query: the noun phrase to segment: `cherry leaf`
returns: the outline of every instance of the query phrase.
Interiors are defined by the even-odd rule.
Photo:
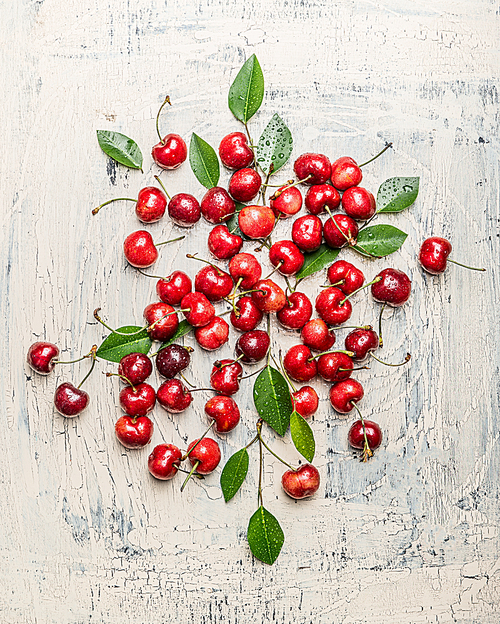
[[[239,202],[235,202],[235,212],[226,223],[227,226],[230,232],[240,237],[244,240],[252,240],[240,231],[238,218],[240,210],[246,205]]]
[[[266,175],[270,172],[271,165],[273,165],[272,174],[276,173],[288,160],[293,150],[293,140],[290,130],[276,112],[273,116],[260,137],[256,149],[256,157],[258,165]]]
[[[126,355],[137,352],[147,354],[151,347],[152,341],[145,329],[137,333],[142,328],[137,326],[125,326],[116,330],[124,333],[133,334],[129,336],[113,333],[108,336],[99,347],[96,353],[97,357],[113,362],[118,363]]]
[[[284,542],[284,533],[277,519],[261,505],[250,519],[247,532],[247,539],[251,550],[254,556],[261,561],[267,564],[272,565],[279,555]]]
[[[179,324],[177,329],[174,335],[168,340],[162,343],[160,350],[178,341],[178,339],[191,332],[195,328],[190,324],[189,324],[187,320],[182,320]]]
[[[370,226],[363,229],[359,233],[357,239],[357,243],[353,248],[364,256],[384,257],[398,250],[407,238],[407,234],[391,225],[381,224],[380,225]]]
[[[238,120],[246,124],[249,120],[257,111],[260,107],[263,100],[264,92],[264,79],[262,69],[254,53],[244,64],[230,87],[228,97],[228,104],[231,111]]]
[[[240,488],[246,477],[248,471],[249,461],[249,456],[245,447],[231,456],[226,463],[222,471],[220,479],[221,488],[226,502],[233,498]]]
[[[399,212],[412,205],[415,201],[418,195],[419,189],[419,177],[394,177],[383,182],[378,191],[377,196],[377,213],[390,213]]]
[[[142,170],[143,157],[140,149],[136,143],[128,137],[118,132],[102,130],[97,130],[97,136],[100,147],[107,155],[117,162],[130,168]]]
[[[288,428],[290,421],[290,417],[293,411],[293,406],[287,382],[283,376],[279,371],[269,365],[258,375],[254,384],[253,395],[255,406],[260,417],[273,429],[281,436],[285,434]]]
[[[209,144],[193,132],[191,139],[189,153],[189,158],[192,170],[199,182],[208,189],[215,187],[218,183],[220,175],[220,168],[218,158],[216,152]]]
[[[305,260],[303,266],[297,274],[295,279],[299,280],[309,276],[324,268],[334,262],[339,254],[340,250],[338,249],[333,249],[324,244],[323,244],[314,252],[304,254]]]
[[[311,427],[303,417],[295,410],[290,417],[290,429],[292,440],[297,450],[308,462],[312,462],[315,454],[315,442],[313,433]]]

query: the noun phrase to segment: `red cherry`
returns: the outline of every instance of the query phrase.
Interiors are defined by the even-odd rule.
[[[193,292],[188,294],[181,300],[181,308],[185,310],[184,315],[189,324],[195,327],[202,327],[210,322],[215,315],[215,308],[204,294],[197,292]]]
[[[346,414],[350,412],[354,409],[354,403],[356,403],[363,398],[364,394],[362,385],[357,381],[353,379],[347,379],[338,382],[331,387],[330,394],[330,401],[334,409],[341,414]]]
[[[348,432],[348,442],[353,448],[363,450],[365,447],[365,431],[369,446],[372,451],[379,447],[382,441],[382,432],[378,424],[372,421],[364,419],[364,428],[361,420],[355,421]]]
[[[158,143],[152,148],[152,157],[156,164],[163,169],[168,170],[172,170],[177,168],[187,159],[187,148],[186,144],[180,135],[172,133],[167,135]]]
[[[27,357],[27,362],[32,369],[40,374],[45,375],[49,374],[54,369],[55,365],[54,361],[59,355],[59,348],[53,343],[43,341],[39,341],[31,345],[28,350]]]
[[[192,195],[185,193],[180,193],[173,196],[169,202],[168,207],[168,213],[172,221],[176,224],[182,227],[191,227],[201,219],[201,208],[197,199]]]
[[[295,187],[289,187],[283,186],[270,198],[270,207],[277,218],[278,214],[282,218],[286,218],[294,215],[298,213],[302,206],[302,196],[299,190]]]
[[[349,300],[342,303],[346,295],[339,289],[335,287],[330,287],[323,290],[316,299],[315,306],[317,312],[321,318],[329,325],[337,326],[346,322],[350,317],[352,313],[352,306]]]
[[[239,227],[242,233],[249,238],[256,239],[266,238],[273,230],[275,222],[274,214],[270,208],[266,206],[249,205],[244,207],[239,213],[238,218]]]
[[[163,191],[155,187],[149,186],[141,189],[138,194],[138,198],[135,209],[136,214],[139,220],[145,223],[153,223],[159,221],[164,215],[167,205],[167,198]]]
[[[184,384],[180,380],[173,378],[175,379],[169,379],[160,385],[157,392],[157,398],[158,402],[167,412],[175,414],[180,413],[188,408],[194,398]]]
[[[197,440],[192,441],[188,447],[189,456],[189,460],[193,466],[198,462],[199,462],[196,469],[197,472],[204,475],[213,472],[220,462],[221,456],[219,445],[215,440],[205,437],[199,441]]]
[[[117,421],[115,425],[115,433],[117,438],[123,446],[130,449],[143,448],[151,441],[154,429],[152,421],[146,416],[136,418],[126,415],[122,415]]]
[[[326,244],[332,248],[340,248],[346,245],[355,245],[359,229],[355,221],[349,216],[341,214],[336,214],[325,222],[323,229],[323,234]]]
[[[247,137],[242,132],[234,132],[224,137],[221,142],[219,148],[219,154],[221,161],[225,167],[236,170],[249,166],[253,160],[253,153],[251,149],[248,145]]]
[[[230,359],[224,359],[214,363],[212,371],[210,381],[212,388],[219,393],[228,396],[232,395],[237,392],[239,388],[239,384],[243,371],[240,363]]]
[[[124,242],[124,254],[128,262],[133,266],[137,268],[146,268],[154,264],[158,257],[158,251],[154,244],[153,239],[150,233],[144,230],[139,230],[127,236]]]
[[[391,268],[387,268],[380,272],[377,277],[383,278],[371,286],[371,291],[373,298],[377,301],[388,304],[393,307],[400,307],[409,299],[411,292],[411,282],[408,276],[403,272],[399,270]]]
[[[314,351],[322,352],[327,351],[333,346],[336,340],[336,337],[333,331],[331,331],[323,320],[318,318],[311,320],[304,325],[301,332],[301,338],[304,344]]]
[[[284,240],[273,244],[269,252],[269,258],[274,267],[279,267],[278,270],[281,274],[289,276],[294,275],[301,269],[304,263],[304,257],[299,248],[292,241]]]
[[[209,223],[218,224],[226,221],[235,213],[235,203],[224,188],[220,187],[213,187],[207,191],[202,199],[200,207],[203,216]]]
[[[229,334],[229,326],[225,320],[218,316],[214,316],[214,318],[205,326],[197,328],[194,332],[197,343],[204,349],[210,351],[219,349],[221,346],[227,342]]]
[[[157,294],[161,301],[172,306],[176,306],[180,304],[184,296],[188,294],[192,289],[192,282],[188,275],[182,271],[176,270],[169,276],[164,279],[161,279],[157,282],[156,289]]]
[[[252,254],[246,253],[239,253],[230,260],[229,267],[229,272],[235,283],[240,282],[240,287],[245,290],[252,289],[261,276],[262,270],[261,266],[257,259]]]
[[[237,316],[234,311],[231,312],[230,321],[234,328],[242,332],[246,332],[254,330],[261,321],[263,317],[263,313],[256,305],[250,296],[243,296],[235,304],[238,314]]]
[[[292,399],[294,410],[306,419],[313,415],[317,411],[319,404],[319,399],[317,393],[311,386],[304,386],[292,393]]]
[[[174,377],[188,367],[190,363],[190,351],[186,348],[177,344],[172,344],[161,349],[156,356],[156,367],[160,375],[169,379]]]
[[[311,186],[308,190],[305,199],[305,206],[309,213],[314,215],[318,215],[325,212],[325,207],[327,207],[331,210],[336,210],[340,204],[340,196],[337,190],[333,186],[325,184]]]
[[[257,282],[254,286],[254,291],[252,294],[252,299],[259,309],[264,312],[277,312],[285,306],[286,302],[286,296],[282,288],[273,281],[269,279],[265,279]]]
[[[144,416],[152,410],[156,401],[156,394],[154,389],[148,384],[142,383],[135,386],[127,386],[121,390],[119,397],[120,407],[130,416],[135,417]]]
[[[438,237],[432,237],[425,240],[420,248],[419,257],[419,261],[422,267],[429,273],[433,275],[437,275],[444,272],[447,267],[447,259],[452,250],[452,244],[446,239]]]
[[[123,357],[119,362],[118,373],[122,378],[125,377],[133,386],[144,382],[152,373],[152,363],[149,357],[142,353],[138,353],[134,352]]]
[[[148,459],[148,468],[151,475],[160,480],[168,480],[174,477],[176,474],[181,461],[182,455],[181,451],[174,444],[160,444],[154,448]]]
[[[349,262],[342,260],[338,260],[329,267],[327,275],[329,281],[342,291],[345,295],[349,295],[363,286],[365,279],[363,272]]]
[[[243,242],[241,237],[235,234],[231,233],[225,225],[216,225],[211,231],[208,237],[208,247],[210,251],[217,259],[222,260],[231,258],[240,252]]]
[[[234,173],[230,180],[228,189],[230,194],[235,201],[246,203],[254,199],[258,194],[262,183],[262,179],[258,172],[253,169],[247,168],[240,169]]]
[[[369,219],[376,213],[376,202],[372,193],[361,187],[354,186],[347,189],[342,196],[342,207],[347,215],[354,219],[364,221]]]
[[[231,276],[217,267],[211,265],[207,265],[198,272],[195,278],[195,290],[205,295],[210,302],[219,302],[230,294],[234,286]]]
[[[284,490],[291,498],[298,499],[303,499],[314,495],[319,488],[320,482],[320,478],[318,470],[312,464],[304,464],[297,471],[287,470],[282,476],[282,486]]]
[[[73,417],[79,415],[88,406],[90,399],[88,393],[76,387],[72,383],[66,382],[57,387],[54,398],[54,404],[58,412],[62,415],[68,417]]]
[[[312,357],[311,351],[304,345],[295,345],[288,350],[283,360],[283,364],[284,368],[290,377],[295,380],[301,382],[305,382],[309,381],[315,377],[317,373],[317,366],[316,362]]]
[[[215,421],[215,430],[219,433],[226,433],[234,429],[240,421],[240,411],[235,401],[230,397],[222,395],[218,395],[211,398],[205,405],[205,413],[207,414],[208,418]]]
[[[260,330],[254,330],[243,333],[239,338],[235,346],[235,352],[238,357],[241,356],[241,361],[245,363],[254,363],[262,360],[267,355],[270,345],[270,338],[267,332]]]
[[[297,158],[294,164],[294,171],[299,180],[304,180],[310,176],[304,183],[310,186],[313,185],[324,184],[330,178],[331,172],[331,164],[329,160],[325,155],[313,153],[305,153]]]
[[[179,323],[178,318],[173,307],[162,302],[157,302],[148,305],[144,310],[143,316],[148,326],[148,333],[151,339],[163,342],[170,339],[176,333]]]
[[[297,218],[292,227],[292,240],[303,252],[311,252],[317,250],[320,246],[322,242],[323,229],[323,225],[319,217],[312,215],[307,215]]]
[[[353,363],[351,358],[347,354],[338,352],[322,354],[318,359],[317,364],[319,375],[326,381],[333,383],[347,379],[351,376],[353,368]]]
[[[376,332],[372,330],[362,329],[358,328],[348,334],[345,339],[345,349],[354,353],[354,359],[357,361],[361,361],[365,360],[369,352],[375,351],[379,346],[379,338]]]
[[[362,179],[362,171],[355,161],[349,157],[343,157],[336,160],[332,165],[331,178],[333,186],[339,190],[344,191],[350,187],[358,185]]]
[[[277,313],[277,317],[282,326],[288,329],[294,330],[301,329],[309,320],[312,314],[312,305],[307,295],[301,292],[295,291],[287,297],[285,306]]]

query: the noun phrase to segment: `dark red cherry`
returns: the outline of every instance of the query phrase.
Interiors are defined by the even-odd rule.
[[[157,399],[159,404],[169,413],[180,413],[189,407],[193,399],[192,395],[183,383],[179,380],[174,378],[175,379],[169,379],[160,385],[157,392]]]
[[[148,468],[151,475],[160,480],[168,480],[174,477],[176,474],[182,458],[182,454],[178,447],[172,444],[160,444],[154,448],[148,459]]]
[[[341,157],[332,163],[331,172],[331,179],[333,186],[339,190],[344,191],[350,187],[358,185],[362,179],[362,171],[355,161],[349,157]]]
[[[234,429],[240,421],[240,411],[235,401],[230,397],[222,395],[217,395],[208,400],[205,406],[205,412],[210,420],[215,420],[215,430],[219,433],[226,433]]]
[[[115,433],[117,438],[124,447],[131,449],[144,448],[151,440],[154,429],[152,421],[146,416],[135,418],[128,415],[122,415],[117,421],[115,425]]]
[[[341,214],[336,214],[325,222],[323,229],[323,234],[326,244],[332,248],[340,248],[349,245],[355,245],[359,229],[355,221],[349,216]]]
[[[242,332],[246,332],[254,330],[261,321],[263,317],[263,313],[256,305],[250,296],[243,296],[235,304],[237,312],[232,311],[230,317],[230,321],[234,328]]]
[[[346,414],[350,412],[354,409],[354,403],[356,403],[363,398],[364,394],[362,385],[357,381],[353,379],[345,379],[347,380],[340,381],[333,385],[330,391],[330,401],[334,409],[341,414]]]
[[[243,333],[239,338],[235,346],[235,352],[237,357],[242,356],[241,361],[245,363],[253,363],[261,361],[267,355],[270,345],[270,338],[267,332],[260,330],[254,330]]]
[[[188,275],[182,271],[176,270],[169,276],[164,279],[161,279],[157,282],[156,289],[157,294],[161,301],[171,306],[176,306],[180,304],[184,296],[191,292],[192,288],[192,282]]]
[[[274,267],[278,267],[278,270],[281,274],[289,276],[294,275],[301,269],[304,263],[304,256],[298,247],[291,241],[286,240],[282,241],[279,241],[273,244],[269,252],[269,258]]]
[[[309,188],[305,197],[305,206],[308,212],[314,215],[318,215],[325,212],[325,208],[329,208],[331,210],[336,210],[340,204],[340,195],[336,189],[333,186],[325,184],[318,185],[314,185]]]
[[[218,302],[228,296],[232,291],[234,286],[233,281],[230,275],[217,267],[210,265],[206,265],[197,274],[195,278],[195,290],[205,295],[210,302]]]
[[[277,317],[282,326],[288,329],[295,330],[301,329],[309,320],[312,314],[312,305],[306,294],[296,291],[288,296],[284,307],[277,312]]]
[[[144,318],[148,326],[148,333],[151,339],[163,342],[170,339],[174,335],[177,330],[179,323],[177,315],[173,307],[163,302],[157,302],[148,305],[144,310]]]
[[[242,237],[230,232],[226,225],[216,225],[211,231],[208,237],[208,247],[211,253],[219,260],[223,260],[231,258],[240,252],[243,244]]]
[[[293,379],[300,382],[305,382],[309,381],[315,377],[317,373],[317,368],[316,361],[312,357],[311,352],[307,346],[300,344],[302,345],[296,345],[290,348],[283,359],[283,365],[288,375]]]
[[[323,289],[316,299],[315,306],[317,312],[321,318],[329,325],[337,326],[343,324],[349,319],[352,313],[352,306],[349,300],[342,303],[346,295],[339,289],[335,287],[332,287]]]
[[[260,190],[262,182],[261,176],[259,174],[256,170],[249,168],[243,168],[245,169],[240,169],[234,173],[230,180],[228,189],[231,196],[235,201],[246,203],[254,199],[258,194]]]
[[[142,383],[151,375],[153,367],[150,359],[146,354],[134,352],[123,357],[119,362],[118,373],[122,378],[126,378],[132,385],[136,385]]]
[[[350,332],[345,339],[345,349],[354,353],[354,359],[357,361],[361,361],[365,360],[369,352],[375,351],[379,346],[379,338],[376,331],[358,328]]]
[[[163,169],[168,170],[172,170],[177,168],[187,159],[187,148],[186,144],[180,135],[174,133],[170,133],[163,138],[163,140],[156,144],[152,149],[152,157],[156,164]]]
[[[292,239],[299,249],[305,252],[311,252],[317,250],[320,246],[322,242],[323,230],[323,225],[319,217],[312,215],[305,215],[296,219],[292,227]]]
[[[172,344],[161,349],[156,356],[156,367],[160,375],[170,380],[189,366],[191,357],[188,349],[178,344]]]
[[[319,404],[319,399],[315,389],[310,386],[304,386],[292,393],[292,399],[294,410],[306,419],[313,415],[317,411]]]
[[[392,268],[387,268],[380,272],[377,277],[383,278],[371,286],[371,291],[373,298],[377,301],[388,304],[393,307],[400,307],[409,299],[411,292],[411,282],[408,276],[402,271]]]
[[[247,167],[253,162],[253,153],[250,147],[249,147],[247,138],[242,132],[234,132],[224,137],[221,142],[219,148],[219,154],[221,161],[225,167],[235,170]]]
[[[201,219],[201,208],[197,199],[192,195],[185,193],[180,193],[173,196],[169,202],[168,207],[168,214],[173,222],[182,227],[191,227]]]
[[[226,221],[235,213],[235,203],[224,188],[220,187],[213,187],[207,191],[202,199],[200,207],[203,216],[209,223],[218,224]]]
[[[351,294],[362,286],[365,280],[363,272],[349,262],[342,260],[338,260],[329,267],[327,275],[331,284],[334,285],[347,295]]]
[[[320,352],[328,351],[334,344],[336,340],[336,337],[333,331],[329,329],[326,323],[322,319],[316,318],[307,322],[302,329],[301,334],[302,342],[312,350]]]
[[[227,342],[229,334],[229,326],[225,320],[218,316],[214,316],[212,320],[206,325],[195,329],[195,339],[202,348],[210,351],[219,349],[224,344]]]
[[[57,387],[54,398],[54,404],[58,412],[62,415],[68,417],[73,417],[78,415],[85,410],[89,403],[90,399],[88,393],[76,387],[72,383],[66,382]]]
[[[365,431],[366,433],[366,437],[370,450],[374,450],[380,446],[383,437],[382,432],[378,424],[372,421],[364,419],[364,428],[363,426],[363,422],[360,420],[355,421],[348,432],[348,441],[351,447],[362,450],[365,448]]]
[[[43,341],[39,341],[30,346],[27,355],[27,362],[32,369],[40,374],[45,375],[49,374],[54,368],[56,364],[54,360],[58,358],[60,352],[58,347],[52,343]]]
[[[356,186],[348,188],[343,194],[342,199],[342,207],[347,215],[356,220],[360,220],[364,221],[369,219],[376,213],[376,202],[373,194],[363,188]]]
[[[119,398],[120,406],[129,416],[136,417],[147,415],[154,407],[156,400],[156,394],[154,389],[148,384],[142,383],[135,386],[127,386],[120,391]]]
[[[313,185],[323,184],[329,180],[331,173],[331,164],[329,160],[325,155],[313,153],[305,153],[298,157],[294,164],[294,171],[299,180],[305,180],[304,183],[310,186]]]

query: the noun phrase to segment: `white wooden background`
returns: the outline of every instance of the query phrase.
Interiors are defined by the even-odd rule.
[[[499,334],[498,77],[499,4],[490,0],[338,0],[199,0],[195,3],[177,0],[17,0],[0,5],[2,122],[1,227],[2,406],[0,620],[4,624],[243,623],[497,624],[500,607],[499,510]],[[111,196],[133,195],[157,173],[149,154],[155,139],[154,116],[167,92],[174,102],[162,119],[162,128],[190,137],[193,130],[215,146],[227,132],[241,129],[226,106],[228,88],[242,62],[255,51],[266,76],[266,100],[251,124],[255,137],[277,111],[291,128],[295,142],[293,158],[310,149],[336,157],[350,154],[361,163],[390,140],[395,148],[365,170],[364,185],[376,191],[380,182],[393,175],[421,175],[421,195],[410,212],[385,218],[410,233],[402,250],[386,261],[355,261],[370,277],[389,264],[409,272],[415,286],[411,301],[400,312],[387,314],[385,358],[395,360],[412,351],[411,367],[393,370],[377,365],[358,375],[367,392],[361,408],[381,424],[386,436],[383,446],[368,465],[356,463],[346,445],[348,421],[336,418],[327,401],[327,386],[317,383],[322,405],[314,422],[322,487],[312,502],[294,502],[281,492],[279,463],[266,462],[264,499],[285,530],[286,540],[281,556],[272,568],[253,559],[246,544],[246,525],[256,506],[256,451],[242,492],[226,506],[218,486],[220,469],[203,483],[192,483],[181,495],[179,479],[164,484],[151,479],[145,466],[149,450],[128,452],[116,442],[113,427],[118,415],[118,383],[97,371],[87,384],[93,404],[81,418],[67,421],[53,412],[52,396],[57,383],[80,380],[89,364],[57,369],[48,379],[32,374],[23,362],[28,345],[39,338],[57,342],[66,358],[85,352],[105,335],[91,317],[98,305],[112,325],[141,321],[143,307],[155,299],[155,284],[126,267],[121,249],[124,236],[140,227],[130,206],[115,204],[92,219],[90,209]],[[415,262],[419,243],[429,234],[449,236],[457,259],[488,267],[487,275],[453,268],[437,279],[423,274]],[[96,143],[95,129],[115,129],[135,138],[145,153],[145,175],[110,164]],[[203,397],[198,395],[191,410],[172,419],[156,408],[154,444],[164,440],[184,446],[204,429]],[[186,240],[162,254],[154,270],[163,274],[186,265],[185,252],[206,249],[207,224],[200,223]],[[250,439],[255,419],[249,379],[238,396],[244,423],[221,443],[224,459]],[[170,191],[203,192],[187,165],[163,176]],[[216,356],[197,352],[189,377],[206,386],[208,367]],[[353,320],[374,322],[376,310],[367,295],[357,298]],[[157,240],[179,231],[166,220],[149,228]],[[272,440],[273,445],[292,461],[298,460],[290,441]],[[274,329],[274,345],[292,345],[297,340]],[[314,294],[323,276],[309,280],[307,291]],[[232,354],[227,344],[220,355]]]

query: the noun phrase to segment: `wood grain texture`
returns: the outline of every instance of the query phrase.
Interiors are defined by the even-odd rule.
[[[175,622],[217,624],[272,621],[281,624],[432,624],[497,624],[500,605],[499,498],[499,248],[498,5],[488,0],[443,1],[260,0],[218,1],[20,0],[0,6],[3,161],[0,192],[4,206],[0,231],[2,260],[1,341],[4,450],[0,458],[1,555],[0,618],[4,624],[95,624]],[[264,498],[270,511],[280,519],[287,540],[273,568],[252,559],[244,537],[248,520],[256,507],[256,455],[242,491],[226,506],[218,486],[218,473],[180,494],[178,482],[157,483],[146,472],[147,451],[126,452],[115,439],[113,427],[118,415],[118,386],[98,372],[87,382],[93,405],[80,419],[66,420],[53,413],[52,396],[58,382],[83,378],[86,362],[41,379],[23,364],[28,344],[43,338],[58,343],[65,358],[85,352],[104,336],[91,314],[99,305],[111,325],[140,322],[144,306],[155,298],[155,284],[124,265],[122,239],[139,225],[129,206],[116,203],[92,218],[90,208],[111,197],[135,193],[157,173],[148,152],[155,141],[154,116],[166,92],[174,102],[162,119],[162,128],[189,137],[193,131],[215,146],[226,133],[240,129],[227,108],[227,90],[243,61],[255,51],[267,79],[264,105],[250,125],[256,138],[276,111],[293,131],[296,155],[310,150],[365,160],[390,139],[395,149],[365,169],[364,184],[373,189],[393,175],[421,175],[420,198],[409,212],[383,218],[410,233],[403,249],[388,260],[354,260],[371,277],[388,264],[409,272],[415,287],[410,305],[387,316],[385,358],[395,360],[412,351],[411,367],[393,370],[374,365],[360,376],[366,390],[362,411],[380,423],[386,435],[383,447],[367,466],[354,461],[345,443],[348,421],[334,417],[327,400],[327,386],[316,383],[322,404],[313,424],[323,488],[311,502],[294,503],[280,491],[281,465],[266,461]],[[486,275],[453,267],[441,278],[424,275],[414,261],[421,240],[432,233],[450,238],[456,258],[487,267]],[[112,165],[98,148],[95,130],[114,129],[135,138],[145,153],[145,175]],[[153,444],[166,440],[183,446],[204,429],[203,397],[197,396],[193,409],[173,419],[157,408]],[[186,265],[185,252],[206,253],[207,224],[199,224],[186,240],[163,252],[154,271],[164,274]],[[249,379],[238,396],[244,424],[220,442],[225,459],[251,438],[255,417]],[[162,176],[171,192],[203,193],[187,165]],[[197,353],[189,376],[203,386],[214,354]],[[352,320],[372,323],[377,315],[368,296],[359,296]],[[148,227],[157,240],[179,230],[166,221]],[[275,351],[297,340],[273,327]],[[288,439],[272,441],[294,463],[298,457]],[[325,277],[309,278],[305,289],[312,294]],[[292,173],[289,165],[279,176],[284,180]]]

